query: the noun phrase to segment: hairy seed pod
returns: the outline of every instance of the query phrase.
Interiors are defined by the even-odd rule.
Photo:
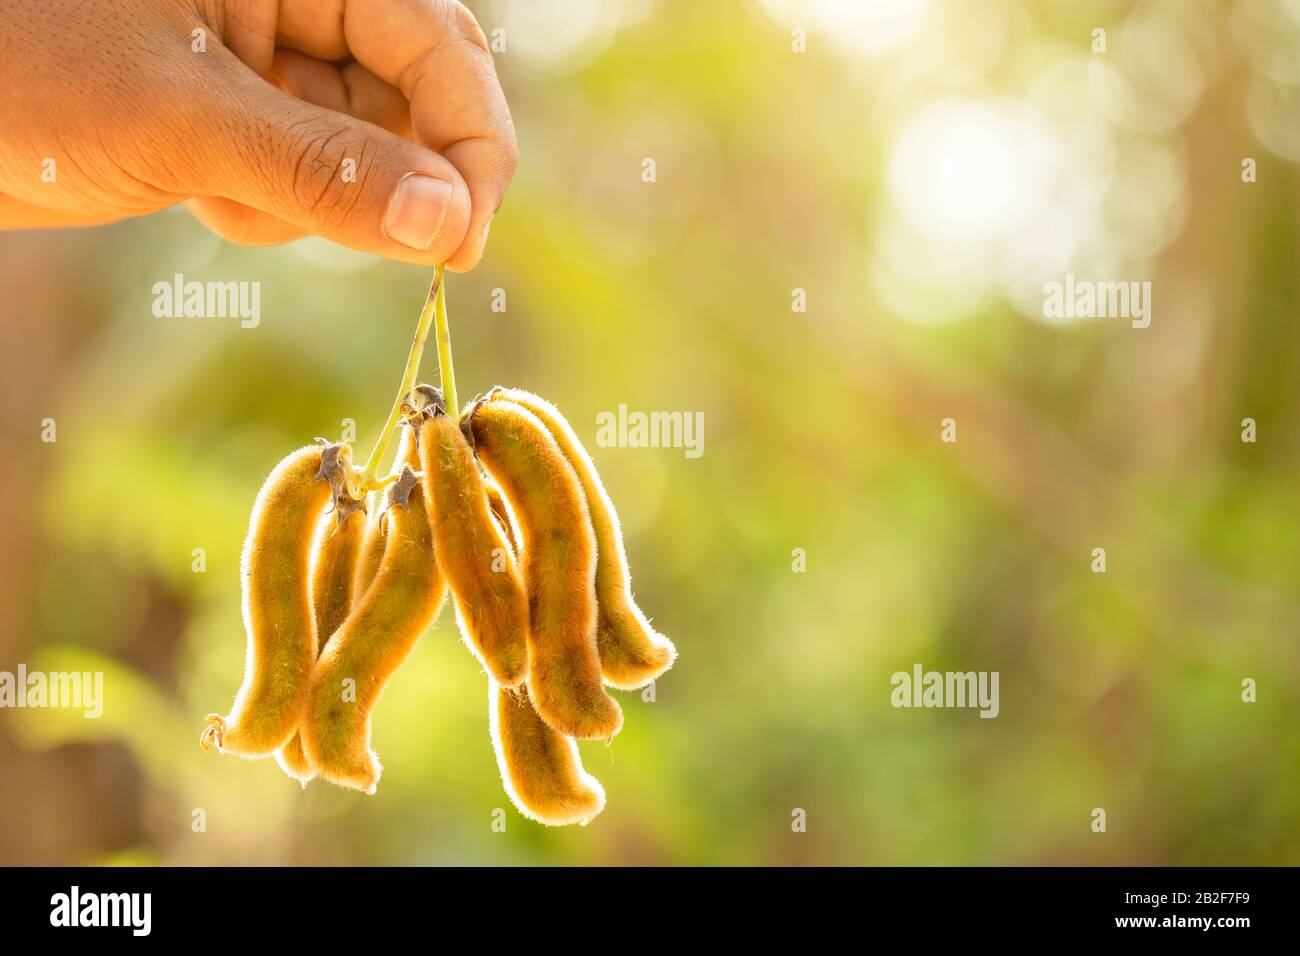
[[[354,603],[359,601],[374,580],[383,557],[385,548],[384,517],[379,495],[373,492],[368,495],[367,515],[355,569],[353,588]]]
[[[513,519],[510,514],[509,507],[498,486],[492,480],[484,480],[489,508],[498,528],[508,544],[512,553],[518,558],[519,548]]]
[[[199,740],[205,749],[213,741],[220,751],[251,758],[268,756],[287,743],[299,721],[304,693],[316,656],[317,639],[315,620],[309,597],[310,556],[315,527],[332,495],[340,453],[348,453],[346,446],[307,446],[286,456],[273,470],[256,497],[241,560],[243,618],[247,635],[244,679],[229,716],[208,715],[209,724]]]
[[[316,622],[317,643],[321,648],[347,617],[353,604],[358,556],[366,529],[366,516],[363,509],[349,496],[340,498],[335,511],[326,514],[318,525],[313,553],[310,595]],[[286,773],[305,784],[317,775],[303,751],[300,737],[296,732],[289,742],[277,752],[276,759]]]
[[[630,575],[619,518],[592,460],[570,425],[555,406],[534,394],[519,389],[494,389],[489,398],[513,401],[533,413],[549,430],[582,483],[597,544],[596,587],[598,610],[597,638],[603,676],[607,685],[624,690],[634,690],[645,686],[670,668],[676,657],[676,649],[669,639],[654,630],[632,596]]]
[[[502,687],[489,678],[489,715],[494,751],[507,795],[524,816],[546,825],[587,824],[604,808],[605,796],[600,782],[584,771],[575,742],[555,731],[538,716],[522,683],[515,691]],[[503,537],[508,539],[513,553],[518,556],[517,536],[504,498],[493,482],[486,483],[493,520]]]
[[[326,781],[373,794],[383,768],[370,746],[371,715],[388,681],[403,663],[424,631],[434,622],[447,590],[434,562],[431,527],[421,487],[409,465],[390,489],[385,552],[374,582],[324,648],[310,681],[300,733],[305,754]]]
[[[622,709],[604,690],[596,641],[595,542],[580,481],[545,427],[532,413],[509,401],[476,403],[466,414],[477,454],[501,488],[518,522],[530,610],[529,643],[530,660],[529,683],[531,698],[540,716],[561,734],[582,739],[609,739],[622,727]]]
[[[600,813],[605,803],[605,794],[600,782],[584,770],[575,740],[557,732],[536,714],[524,684],[512,691],[489,679],[489,709],[491,734],[498,765],[506,793],[517,809],[526,817],[546,825],[558,826],[576,823],[585,825]]]
[[[367,497],[367,523],[357,562],[353,590],[353,605],[359,602],[375,579],[385,552],[387,523],[382,492],[371,492]],[[414,431],[408,427],[402,427],[394,466],[398,468],[407,464],[413,469],[419,469],[419,464]]]
[[[275,756],[277,763],[286,774],[299,782],[304,787],[319,774],[316,768],[307,757],[302,746],[300,732],[296,731],[289,741],[276,752]]]
[[[317,625],[318,642],[322,647],[347,617],[354,602],[355,594],[356,569],[366,527],[366,514],[359,507],[352,514],[344,515],[340,513],[337,522],[333,513],[326,515],[319,528],[311,581],[311,598]]]
[[[510,544],[502,534],[490,509],[488,496],[473,453],[457,422],[443,413],[424,420],[419,433],[419,452],[423,475],[423,485],[429,505],[436,561],[455,599],[456,619],[466,644],[496,681],[511,688],[527,678],[529,601]]]

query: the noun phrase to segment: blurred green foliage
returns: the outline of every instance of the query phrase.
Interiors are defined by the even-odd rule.
[[[497,57],[520,133],[521,167],[481,267],[447,286],[462,396],[502,383],[533,389],[557,403],[589,444],[624,519],[638,600],[682,653],[650,702],[622,693],[627,728],[611,745],[583,743],[583,760],[608,790],[608,808],[590,827],[548,831],[517,816],[502,793],[487,734],[486,683],[445,613],[385,693],[373,730],[385,771],[376,797],[292,782],[273,764],[200,753],[203,714],[226,708],[243,668],[238,558],[248,510],[265,473],[288,451],[353,419],[364,451],[387,411],[429,275],[312,241],[266,250],[221,244],[178,210],[88,233],[76,248],[84,306],[65,316],[84,333],[48,387],[59,440],[32,470],[35,525],[21,654],[31,668],[105,670],[108,696],[103,720],[32,710],[0,714],[4,734],[40,762],[79,742],[123,744],[140,782],[128,794],[107,777],[81,783],[78,813],[138,816],[131,838],[51,848],[43,862],[397,864],[733,864],[1300,863],[1299,589],[1300,339],[1297,334],[1296,166],[1266,149],[1269,119],[1242,106],[1270,77],[1251,54],[1262,41],[1230,3],[1035,3],[882,3],[904,33],[893,47],[856,46],[815,3],[515,3],[478,4],[485,28],[505,23],[510,47]],[[936,239],[909,217],[906,171],[890,170],[898,134],[929,102],[1033,103],[1095,182],[1093,227],[1059,271],[1109,265],[1156,288],[1152,328],[1105,320],[1053,327],[1016,298],[1044,278],[1011,254],[1024,223]],[[928,669],[1000,671],[1001,715],[890,707],[890,674],[919,662]],[[262,282],[262,323],[153,318],[150,287],[172,277]],[[594,447],[596,414],[618,408],[704,411],[706,453]],[[1058,67],[1091,70],[1090,29],[1109,27],[1108,65],[1136,99],[1123,117],[1105,108],[1113,76],[1084,87],[1049,85]],[[1156,17],[1165,80],[1126,72],[1124,36]],[[1077,129],[1108,129],[1109,165],[1068,143]],[[1240,182],[1241,156],[1260,159],[1260,182]],[[1033,228],[1062,207],[1052,186]],[[957,419],[958,443],[938,441],[944,417]],[[1108,833],[1090,831],[1092,808],[1107,809]],[[1258,420],[1259,442],[1239,441],[1246,416]],[[1241,702],[1244,677],[1259,681],[1258,703]],[[1107,573],[1090,573],[1094,547],[1107,549]],[[1171,224],[1145,239],[1129,220]],[[791,312],[793,288],[807,290],[807,313]],[[809,29],[807,53],[790,50],[797,27]],[[192,548],[206,549],[206,574],[191,571]],[[656,182],[641,181],[643,158],[656,158]],[[791,832],[794,809],[807,811],[807,833]],[[496,807],[508,808],[505,833],[490,828]]]

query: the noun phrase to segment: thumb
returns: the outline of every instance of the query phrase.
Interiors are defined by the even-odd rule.
[[[208,98],[209,114],[200,128],[191,188],[194,194],[221,196],[258,209],[346,246],[409,262],[431,264],[444,263],[464,242],[471,218],[469,190],[456,168],[439,154],[363,120],[299,100],[261,79],[240,64],[228,95]]]

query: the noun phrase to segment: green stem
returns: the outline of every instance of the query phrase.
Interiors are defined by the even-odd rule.
[[[445,289],[443,284],[439,282],[435,305],[436,331],[436,341],[439,364],[440,381],[446,412],[454,420],[459,420],[459,414],[449,326],[445,300]]]
[[[386,452],[393,433],[400,421],[402,407],[416,384],[420,362],[435,312],[435,301],[441,301],[444,269],[440,264],[436,269],[427,297],[421,312],[409,354],[400,388],[389,414],[363,470],[357,480],[359,490],[363,493],[370,489]],[[445,308],[442,322],[445,326]]]

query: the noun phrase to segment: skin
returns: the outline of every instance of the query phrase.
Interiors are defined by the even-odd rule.
[[[515,134],[483,32],[470,12],[452,0],[68,0],[9,0],[0,26],[0,229],[94,225],[150,213],[180,203],[227,240],[254,245],[281,242],[313,233],[361,250],[413,263],[445,263],[455,272],[472,268],[481,257],[491,218],[499,208],[518,161]],[[390,219],[397,188],[411,173],[427,176],[444,186],[427,193],[421,217]],[[404,242],[397,221],[416,222],[424,247]],[[196,52],[194,30],[201,30],[206,49]],[[345,173],[343,160],[355,160],[355,174]],[[54,160],[54,181],[46,181],[48,160]]]
[[[408,468],[409,481],[398,482],[410,490],[406,507],[395,503],[388,511],[387,545],[377,578],[353,612],[325,645],[306,692],[306,706],[300,731],[304,752],[324,780],[373,795],[383,768],[370,745],[371,716],[389,679],[402,665],[420,637],[436,618],[448,590],[434,560],[431,528],[422,489]],[[354,682],[355,699],[345,699],[345,680]]]
[[[458,623],[465,642],[496,681],[512,688],[527,678],[529,611],[528,598],[509,543],[502,535],[490,509],[487,493],[472,451],[456,421],[441,413],[423,422],[418,443],[425,492],[430,508],[436,561],[455,598]]]
[[[579,479],[542,423],[522,407],[503,400],[476,404],[467,414],[478,455],[503,492],[518,523],[530,609],[529,647],[530,657],[529,685],[533,703],[541,717],[560,734],[583,739],[610,739],[622,726],[622,711],[604,689],[596,640],[595,541]]]
[[[322,647],[344,621],[350,612],[353,602],[357,560],[366,528],[365,513],[355,510],[339,524],[334,513],[328,513],[322,518],[318,528],[312,564],[310,595],[316,622],[317,643]],[[318,774],[306,757],[299,736],[296,732],[292,739],[276,755],[278,764],[291,776],[305,784]]]
[[[513,804],[525,817],[550,826],[588,823],[601,812],[605,803],[605,793],[600,783],[583,769],[575,741],[558,733],[539,717],[531,703],[525,685],[513,691],[489,680],[489,708],[491,736],[504,787]]]
[[[320,446],[308,446],[290,454],[276,466],[257,495],[242,556],[243,616],[247,635],[245,675],[229,716],[209,715],[209,727],[201,739],[205,747],[212,740],[222,752],[252,758],[269,756],[289,741],[298,723],[317,648],[316,622],[308,591],[311,549],[317,524],[332,495],[328,482],[315,479],[323,459]]]
[[[548,429],[582,484],[597,545],[597,560],[595,582],[598,607],[597,640],[604,680],[610,686],[625,690],[641,689],[669,669],[676,658],[676,649],[669,639],[654,631],[632,596],[630,575],[620,523],[613,503],[600,479],[594,463],[568,422],[552,404],[531,393],[516,389],[496,389],[490,399],[512,401],[533,413]]]

